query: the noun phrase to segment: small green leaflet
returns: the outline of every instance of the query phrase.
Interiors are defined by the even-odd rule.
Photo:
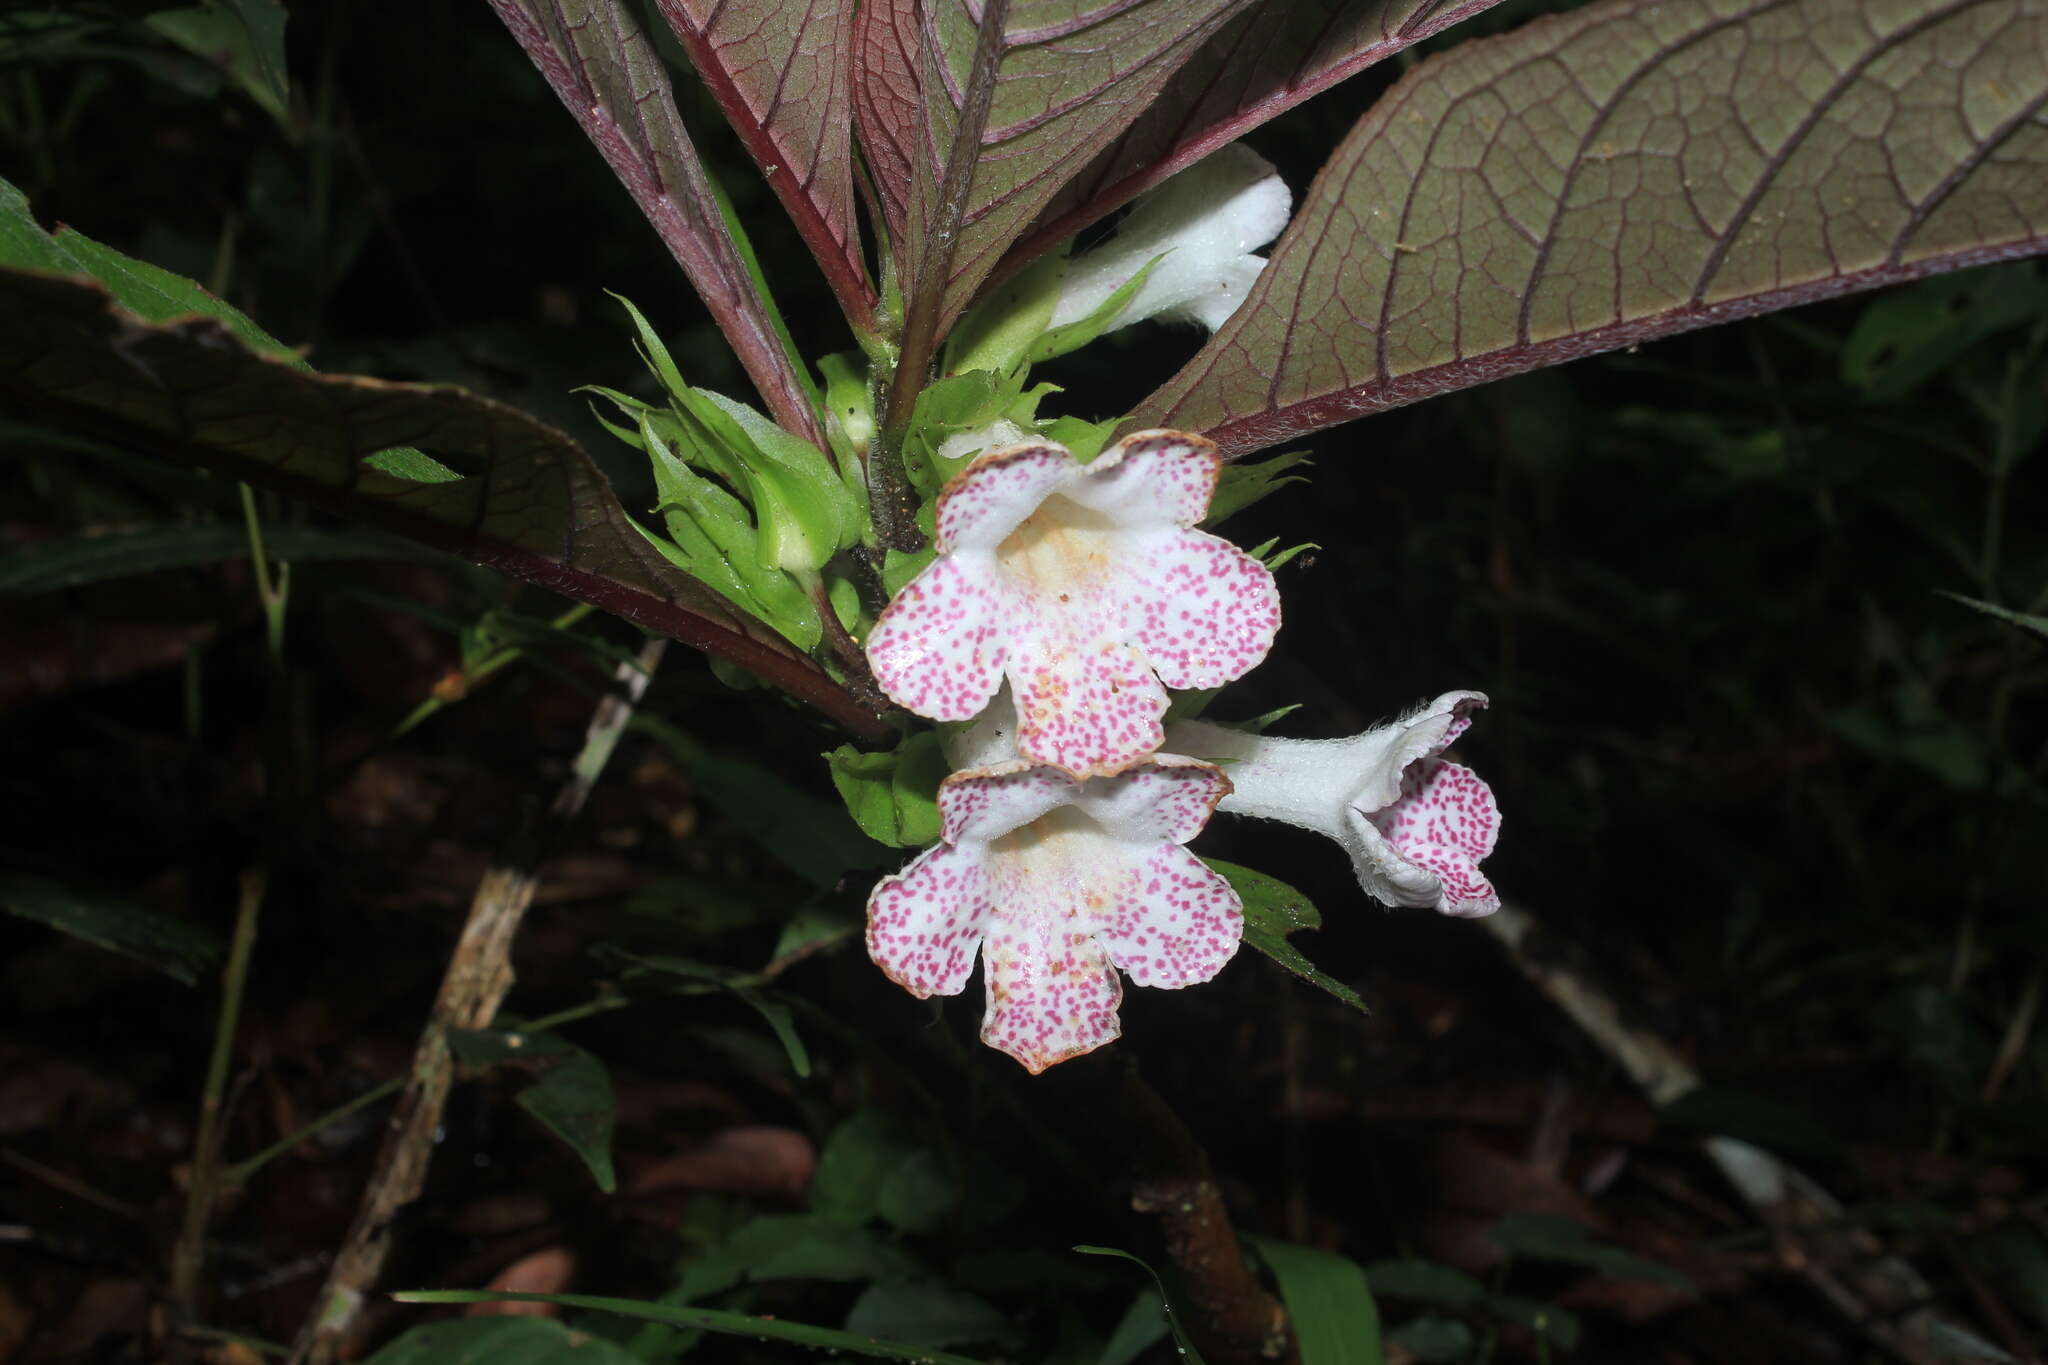
[[[924,847],[939,839],[940,819],[936,801],[937,789],[950,770],[936,731],[923,731],[907,737],[893,750],[875,753],[863,752],[849,743],[825,755],[836,787],[855,821],[869,837],[896,848]]]
[[[1381,1333],[1376,1307],[1365,1273],[1355,1262],[1337,1254],[1254,1236],[1252,1244],[1274,1276],[1292,1325],[1301,1360],[1307,1365],[1382,1365]]]
[[[1942,592],[1943,595],[1983,613],[2032,633],[2048,640],[2048,615],[2029,614],[2016,611],[1974,598],[1950,592]]]
[[[1204,1359],[1184,1330],[1165,1285],[1158,1273],[1149,1263],[1130,1253],[1116,1248],[1088,1245],[1077,1245],[1072,1249],[1077,1253],[1123,1259],[1140,1267],[1148,1274],[1159,1291],[1161,1307],[1183,1365],[1205,1365]]]
[[[1227,880],[1244,904],[1244,942],[1297,976],[1360,1011],[1370,1013],[1357,992],[1321,971],[1287,939],[1296,930],[1321,928],[1321,914],[1305,896],[1287,884],[1267,874],[1219,860],[1205,859],[1204,863]]]
[[[544,1032],[450,1029],[447,1036],[452,1052],[465,1064],[478,1067],[512,1065],[535,1070],[538,1079],[516,1096],[518,1104],[571,1147],[587,1166],[600,1189],[609,1194],[617,1188],[610,1150],[615,1115],[614,1096],[608,1072],[595,1056],[556,1036]]]
[[[46,878],[22,874],[0,874],[0,908],[150,965],[186,985],[192,985],[221,959],[223,948],[218,937],[194,924],[150,911],[118,897],[76,889]]]
[[[218,321],[252,350],[308,371],[312,368],[297,351],[268,334],[246,315],[188,279],[105,246],[67,227],[49,234],[35,221],[24,193],[0,177],[0,263],[53,273],[88,276],[105,286],[117,304],[146,321],[157,322],[195,314]],[[370,455],[367,462],[393,476],[429,483],[452,481],[460,476],[412,447],[398,447]]]

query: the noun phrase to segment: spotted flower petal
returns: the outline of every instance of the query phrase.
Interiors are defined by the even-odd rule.
[[[1304,741],[1258,736],[1198,721],[1171,726],[1167,741],[1175,750],[1222,764],[1234,787],[1220,805],[1225,811],[1287,821],[1332,837],[1347,850],[1363,888],[1385,904],[1434,908],[1451,915],[1480,916],[1499,909],[1499,896],[1477,866],[1494,848],[1500,815],[1489,786],[1470,770],[1439,757],[1463,732],[1487,698],[1477,692],[1452,692],[1400,720],[1346,740]]]
[[[1180,846],[1200,828],[1231,784],[1214,766],[1162,755],[1110,776],[1079,781],[1058,769],[1019,761],[956,773],[941,786],[942,842],[878,885],[869,901],[869,953],[891,978],[919,997],[960,992],[979,948],[988,992],[982,1038],[1036,1072],[1118,1037],[1122,971],[1138,984],[1171,989],[1210,979],[1234,953],[1242,931],[1242,906],[1228,884]]]
[[[1206,512],[1222,462],[1213,445],[1197,436],[1157,431],[1133,434],[1084,466],[1056,443],[1034,442],[984,454],[947,485],[936,506],[937,559],[890,602],[867,641],[868,659],[883,690],[901,706],[934,719],[963,722],[984,709],[1007,676],[1016,696],[1020,756],[1083,777],[1109,773],[1160,747],[1167,688],[1214,687],[1241,675],[1265,657],[1279,626],[1279,599],[1270,573],[1257,561],[1222,539],[1191,528]]]
[[[1374,867],[1383,869],[1389,886],[1414,886],[1404,897],[1381,894],[1382,899],[1427,903],[1444,913],[1461,916],[1481,916],[1499,909],[1499,896],[1478,865],[1492,851],[1498,834],[1499,810],[1489,786],[1468,768],[1430,756],[1411,765],[1403,776],[1400,797],[1388,807],[1366,814],[1354,808],[1349,815],[1360,846]],[[1426,890],[1417,870],[1437,884]]]

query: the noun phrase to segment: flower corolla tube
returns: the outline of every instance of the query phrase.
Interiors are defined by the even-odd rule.
[[[1196,322],[1214,332],[1240,306],[1267,262],[1251,252],[1273,241],[1287,225],[1292,204],[1291,194],[1270,163],[1241,143],[1231,144],[1176,175],[1139,200],[1111,239],[1071,260],[1050,323],[1056,328],[1084,320],[1104,305],[1116,291],[1151,264],[1150,275],[1103,330],[1111,330],[1147,319]]]
[[[1159,754],[1110,776],[1079,780],[1057,768],[1016,760],[954,773],[939,789],[942,841],[878,885],[870,897],[867,940],[871,957],[892,979],[919,998],[962,991],[979,951],[987,990],[982,1039],[1037,1072],[1117,1038],[1122,972],[1136,984],[1173,989],[1211,979],[1234,954],[1242,933],[1242,905],[1229,884],[1182,846],[1202,827],[1231,784],[1214,765]]]
[[[1470,725],[1472,713],[1487,703],[1483,693],[1463,691],[1444,694],[1404,718],[1345,740],[1309,741],[1265,737],[1196,720],[1168,726],[1167,743],[1176,751],[1220,764],[1233,785],[1221,804],[1223,811],[1289,822],[1332,837],[1348,852],[1363,889],[1387,905],[1431,908],[1456,916],[1480,916],[1499,909],[1499,896],[1478,866],[1494,847],[1500,816],[1490,787],[1472,771],[1440,756]]]
[[[1281,620],[1278,593],[1266,566],[1222,538],[1192,529],[1206,513],[1222,464],[1215,446],[1203,438],[1169,430],[1131,434],[1084,466],[1060,445],[1038,440],[983,454],[946,485],[935,507],[935,561],[901,590],[882,613],[865,645],[875,679],[892,700],[917,714],[941,721],[968,721],[985,709],[1007,676],[1016,697],[1018,755],[1078,778],[1111,774],[1161,746],[1168,688],[1210,688],[1240,676],[1266,656]]]

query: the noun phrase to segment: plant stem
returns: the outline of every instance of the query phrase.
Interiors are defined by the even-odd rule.
[[[238,910],[229,957],[223,973],[223,994],[201,1103],[183,1222],[171,1255],[169,1300],[175,1318],[190,1318],[204,1267],[205,1238],[219,1175],[220,1120],[247,975],[268,875],[262,868],[250,868],[242,874]]]
[[[396,1092],[403,1083],[404,1077],[389,1078],[359,1095],[319,1116],[251,1156],[224,1168],[222,1172],[223,1183],[227,1185],[241,1184],[262,1167],[330,1125]]]
[[[451,697],[437,693],[424,700],[396,725],[386,739],[387,743],[403,737],[420,724],[455,702],[466,698],[476,686],[504,668],[524,657],[525,646],[509,646],[488,656],[474,667],[463,671],[461,691]],[[550,621],[551,629],[566,631],[596,609],[590,604],[579,602]]]
[[[264,550],[260,518],[256,507],[254,490],[245,483],[240,486],[241,500],[251,548],[251,558],[258,594],[265,613],[266,635],[272,667],[282,670],[285,615],[289,592],[289,565],[280,561],[277,578],[273,582]]]
[[[648,641],[634,662],[621,664],[614,676],[614,689],[598,704],[569,777],[559,788],[540,829],[523,838],[486,872],[476,891],[397,1102],[358,1211],[291,1356],[294,1365],[330,1365],[346,1353],[362,1304],[374,1287],[389,1254],[395,1215],[423,1189],[436,1131],[455,1077],[455,1062],[446,1038],[449,1030],[487,1028],[514,981],[510,959],[513,938],[537,888],[539,868],[548,844],[579,812],[639,702],[668,641],[658,638]]]
[[[1119,1106],[1135,1180],[1131,1207],[1157,1217],[1167,1257],[1176,1271],[1185,1300],[1184,1321],[1200,1352],[1215,1365],[1250,1365],[1295,1360],[1296,1350],[1284,1308],[1253,1276],[1206,1155],[1177,1114],[1128,1060],[1124,1061]]]

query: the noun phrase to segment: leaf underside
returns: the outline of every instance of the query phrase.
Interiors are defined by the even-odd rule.
[[[914,0],[871,0],[856,17],[855,107],[861,136],[913,313],[927,298],[941,329],[964,308],[1003,253],[1071,177],[1145,110],[1169,77],[1247,0],[974,0],[920,5]]]
[[[660,12],[814,253],[847,314],[865,325],[876,301],[867,276],[854,216],[851,126],[851,67],[847,60],[856,6],[851,0],[658,0]]]
[[[104,289],[88,281],[0,267],[0,393],[0,408],[311,500],[577,598],[752,669],[857,729],[874,734],[881,724],[805,656],[663,560],[638,532],[588,456],[566,436],[517,411],[458,389],[316,374],[250,353],[220,322],[199,318],[150,325],[112,306]],[[381,449],[412,444],[466,477],[444,483],[418,483],[385,474],[363,462]]]
[[[795,372],[725,220],[714,191],[678,114],[665,68],[621,0],[489,0],[496,13],[603,156],[685,272],[779,424],[822,447],[823,440],[803,382]]]
[[[1221,28],[1166,84],[1157,100],[1058,194],[1006,257],[999,274],[1008,274],[1173,174],[1314,95],[1499,2],[1486,0],[1260,0]]]
[[[1608,0],[1437,56],[1402,79],[1357,125],[1320,176],[1245,305],[1176,377],[1145,401],[1131,424],[1204,431],[1232,455],[1457,388],[1688,329],[1946,270],[2048,250],[2048,0]]]

